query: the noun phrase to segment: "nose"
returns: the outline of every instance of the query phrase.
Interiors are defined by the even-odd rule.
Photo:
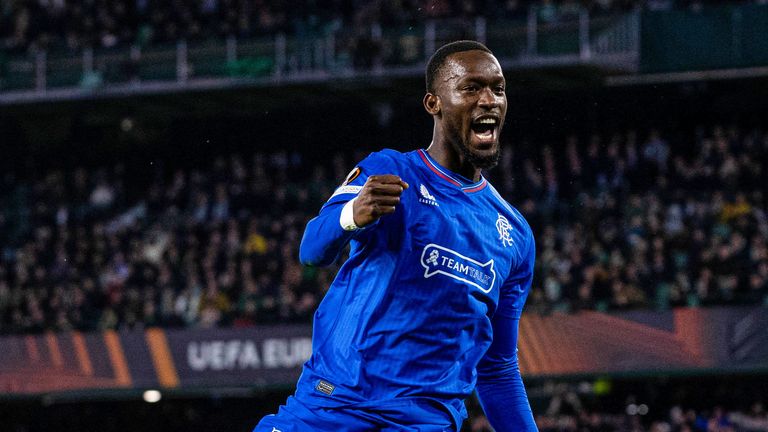
[[[489,87],[485,87],[480,91],[480,95],[478,101],[478,106],[486,108],[493,108],[498,107],[500,103],[499,98]]]

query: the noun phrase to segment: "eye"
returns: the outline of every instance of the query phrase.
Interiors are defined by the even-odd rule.
[[[479,87],[477,85],[471,84],[464,87],[463,90],[469,92],[474,92],[478,91]]]
[[[494,92],[498,94],[502,94],[506,91],[505,90],[504,86],[498,86],[494,88]]]

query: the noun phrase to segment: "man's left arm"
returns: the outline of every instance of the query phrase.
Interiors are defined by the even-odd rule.
[[[497,432],[537,431],[537,429],[519,370],[517,352],[518,327],[523,306],[531,287],[535,254],[535,248],[532,235],[526,252],[516,275],[506,281],[502,288],[499,306],[492,319],[493,331],[493,343],[477,367],[478,373],[477,394],[488,419]]]

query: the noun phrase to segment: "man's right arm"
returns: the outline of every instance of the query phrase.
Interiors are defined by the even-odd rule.
[[[311,220],[306,227],[300,247],[299,258],[303,265],[328,266],[336,260],[344,247],[358,232],[374,225],[381,217],[394,212],[400,201],[400,194],[409,186],[396,175],[387,174],[385,175],[373,175],[355,180],[364,181],[363,187],[344,184],[322,208],[319,215]],[[334,198],[344,187],[348,192],[341,193],[347,198]]]
[[[343,201],[325,205],[319,215],[312,219],[307,225],[300,245],[299,258],[301,264],[315,266],[327,266],[334,262],[347,242],[355,235],[357,231],[348,231],[343,229],[339,222],[342,208],[349,201]]]

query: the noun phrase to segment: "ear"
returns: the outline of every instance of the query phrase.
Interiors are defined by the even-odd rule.
[[[432,115],[438,115],[441,111],[441,104],[440,97],[432,93],[428,93],[424,97],[423,104],[427,112]]]

